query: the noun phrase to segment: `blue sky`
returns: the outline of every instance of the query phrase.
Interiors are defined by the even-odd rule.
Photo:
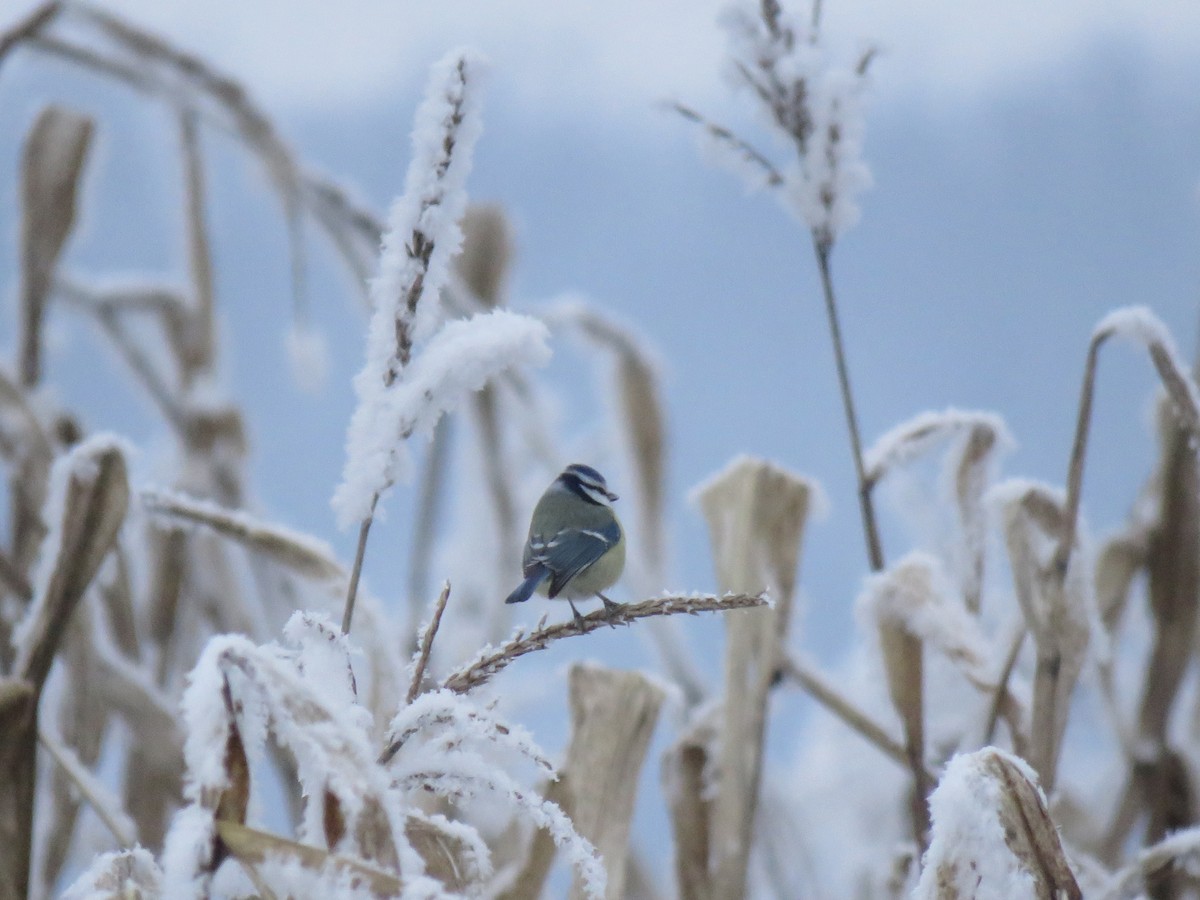
[[[510,8],[361,3],[333,18],[324,4],[195,6],[112,2],[244,79],[301,157],[350,184],[379,211],[402,185],[410,122],[428,64],[457,42],[473,41],[492,59],[471,197],[505,203],[519,231],[511,304],[532,309],[565,291],[578,291],[642,329],[664,360],[672,440],[670,466],[675,587],[712,587],[703,527],[683,499],[688,488],[740,451],[763,455],[820,480],[832,502],[828,517],[810,530],[803,566],[812,641],[824,656],[844,639],[864,566],[851,469],[817,281],[805,230],[766,195],[748,196],[734,176],[707,165],[688,124],[661,110],[657,101],[680,97],[770,146],[743,96],[726,86],[716,4],[638,4],[639,18],[619,4],[603,18],[583,5],[520,3]],[[1019,445],[1004,471],[1062,482],[1085,344],[1092,325],[1113,306],[1143,302],[1156,310],[1190,352],[1200,285],[1200,117],[1192,88],[1200,63],[1186,55],[1188,33],[1200,37],[1200,16],[1186,4],[1012,5],[928,3],[899,16],[888,5],[827,3],[826,20],[834,48],[850,51],[872,39],[885,51],[875,66],[865,151],[876,185],[862,197],[862,219],[835,250],[834,264],[865,440],[918,412],[950,406],[993,410],[1006,417]],[[329,538],[349,557],[349,537],[335,533],[327,503],[340,469],[352,374],[361,360],[361,321],[346,279],[315,239],[311,295],[335,363],[326,389],[314,399],[291,385],[282,348],[288,300],[282,221],[259,173],[233,143],[213,137],[212,208],[230,387],[250,409],[256,497],[268,513]],[[9,135],[24,129],[41,99],[59,97],[100,114],[102,140],[91,179],[83,230],[68,259],[85,271],[180,271],[173,139],[162,111],[25,56],[0,78],[0,123]],[[1099,531],[1118,523],[1150,461],[1151,366],[1134,351],[1114,347],[1104,361],[1085,502]],[[101,348],[63,321],[57,373],[102,424],[154,443],[139,406]],[[574,403],[594,404],[581,358],[566,345],[550,372]],[[373,586],[384,595],[399,578],[398,555],[381,549],[368,563]],[[892,557],[910,547],[910,535],[892,521],[886,535]],[[411,491],[400,491],[391,527],[402,531]],[[15,172],[15,141],[0,148],[4,171]],[[7,177],[0,195],[10,209],[14,179]],[[0,274],[12,264],[11,242],[0,258]]]

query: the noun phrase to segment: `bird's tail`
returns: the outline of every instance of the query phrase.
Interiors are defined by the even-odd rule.
[[[506,598],[505,603],[510,604],[527,601],[543,580],[547,577],[548,573],[544,567],[538,566],[515,590]]]

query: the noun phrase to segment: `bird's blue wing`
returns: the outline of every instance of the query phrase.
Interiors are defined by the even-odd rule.
[[[533,566],[541,564],[551,572],[551,578],[548,593],[549,598],[555,598],[571,580],[598,560],[621,539],[620,526],[615,521],[595,529],[566,529],[547,540],[540,535],[533,535],[530,540],[525,570],[528,575]]]

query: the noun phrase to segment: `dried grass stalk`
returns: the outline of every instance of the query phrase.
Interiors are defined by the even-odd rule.
[[[1001,486],[1005,538],[1010,558],[1016,595],[1027,625],[1035,641],[1037,656],[1034,680],[1029,758],[1046,791],[1053,791],[1060,748],[1067,721],[1068,704],[1084,660],[1090,633],[1083,586],[1077,567],[1069,572],[1058,568],[1063,559],[1057,552],[1047,561],[1045,548],[1070,527],[1067,511],[1055,492],[1041,485],[1019,482]]]
[[[1188,434],[1165,409],[1162,424],[1162,457],[1158,476],[1159,510],[1158,520],[1150,530],[1147,545],[1148,595],[1155,631],[1139,713],[1139,726],[1143,739],[1161,749],[1167,741],[1167,728],[1172,707],[1185,671],[1193,655],[1197,608],[1200,598],[1200,474],[1197,469],[1197,449]],[[1148,835],[1148,842],[1157,842],[1164,834]]]
[[[923,675],[924,663],[922,639],[905,623],[891,616],[880,616],[877,620],[880,644],[889,697],[901,721],[904,734],[904,755],[913,779],[909,800],[909,811],[914,839],[922,849],[926,845],[929,821],[926,799],[931,785],[927,778],[925,765],[924,706]],[[879,597],[910,590],[906,582],[912,573],[907,567],[900,565],[877,576],[874,592]],[[885,599],[878,608],[891,605]]]
[[[221,820],[215,824],[221,842],[231,855],[250,871],[264,862],[269,854],[298,861],[306,870],[316,873],[329,868],[350,877],[352,886],[360,889],[365,888],[377,897],[397,897],[404,891],[403,882],[394,874],[351,857],[335,854],[320,848],[303,844],[251,828],[239,823]]]
[[[662,781],[670,812],[675,862],[675,870],[680,900],[709,900],[712,896],[712,885],[709,867],[713,843],[719,840],[719,835],[713,835],[713,798],[709,787],[716,762],[718,739],[717,725],[713,716],[698,717],[665,753],[662,762]]]
[[[73,612],[115,540],[126,511],[128,496],[125,461],[120,449],[104,442],[75,450],[66,477],[59,542],[45,587],[36,595],[17,636],[13,673],[29,689],[10,692],[13,702],[5,712],[0,735],[0,874],[0,898],[22,898],[27,892],[32,854],[33,807],[36,778],[37,707],[40,693]]]
[[[253,551],[262,555],[303,576],[323,581],[345,582],[348,573],[334,557],[331,549],[322,542],[284,527],[263,522],[243,512],[227,509],[211,502],[168,491],[146,490],[140,494],[141,503],[148,511],[173,519],[201,524]]]
[[[655,726],[663,696],[662,690],[639,674],[577,664],[571,667],[569,682],[572,731],[564,769],[569,799],[564,808],[580,835],[590,841],[600,853],[608,873],[606,895],[609,900],[624,898],[625,871],[630,829],[640,770]],[[570,897],[584,898],[587,894],[577,877]]]
[[[36,7],[22,19],[18,20],[11,28],[6,31],[0,32],[0,64],[2,64],[10,51],[15,47],[34,36],[47,27],[61,11],[63,4],[57,0],[53,0]]]
[[[781,666],[796,583],[801,541],[814,490],[809,482],[764,461],[741,458],[695,493],[708,523],[719,583],[724,591],[770,591],[775,600],[774,608],[745,612],[728,618],[725,660],[725,698],[718,768],[720,776],[712,812],[712,830],[722,838],[712,846],[715,856],[708,861],[714,899],[744,897],[761,773],[768,693]]]
[[[179,111],[180,142],[183,160],[188,258],[194,296],[194,305],[187,319],[188,328],[184,340],[180,342],[180,362],[184,386],[190,385],[197,374],[212,369],[215,346],[214,335],[214,313],[215,305],[212,262],[204,207],[205,185],[203,161],[196,112],[185,107]]]
[[[466,693],[482,685],[520,656],[543,649],[558,639],[586,634],[601,628],[629,624],[638,619],[657,616],[684,614],[696,615],[702,612],[727,612],[755,607],[766,607],[768,602],[764,595],[728,594],[724,596],[672,596],[653,598],[636,603],[622,604],[612,612],[602,609],[581,617],[582,622],[573,620],[549,626],[541,625],[527,635],[521,629],[509,641],[497,648],[487,648],[475,659],[449,675],[442,683],[443,688],[459,693]]]
[[[783,673],[797,683],[800,687],[853,730],[888,756],[904,766],[908,766],[909,760],[903,744],[890,735],[885,728],[860,709],[833,684],[813,665],[793,655],[789,655],[784,659]],[[926,777],[932,783],[935,779],[932,773],[927,772]]]
[[[51,105],[42,111],[33,125],[25,144],[22,163],[21,304],[19,379],[23,386],[31,387],[41,380],[41,325],[55,267],[75,220],[76,198],[93,131],[92,119]]]

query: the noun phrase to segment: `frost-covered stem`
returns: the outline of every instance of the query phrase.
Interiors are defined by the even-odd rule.
[[[410,362],[413,343],[413,324],[419,302],[425,293],[425,284],[436,243],[435,237],[418,225],[413,230],[405,246],[409,259],[418,263],[402,300],[402,306],[394,321],[396,348],[395,362],[384,373],[384,385],[391,386],[402,368]],[[463,125],[465,90],[454,99],[449,121],[445,123],[440,157],[436,161],[433,176],[436,183],[444,181],[454,156],[459,128]],[[466,85],[466,58],[459,57],[454,71],[460,85]],[[441,195],[425,199],[420,211],[419,222],[430,206],[443,204],[446,198]]]
[[[857,480],[859,501],[871,571],[878,572],[883,570],[885,562],[874,509],[870,485],[866,477],[862,445],[839,320],[830,267],[830,256],[833,245],[832,237],[813,231],[813,244],[818,263],[824,299],[834,351],[840,391],[848,427]]]
[[[431,620],[422,637],[419,657],[415,665],[412,680],[406,698],[406,704],[411,704],[419,694],[422,681],[427,668],[433,642],[438,630],[442,616],[446,607],[450,591],[450,584],[448,580],[444,585],[438,600]]]
[[[349,633],[365,555],[366,544],[371,526],[373,522],[374,511],[380,495],[376,493],[371,502],[369,515],[361,522],[357,544],[355,558],[349,581],[341,628],[344,635]]]
[[[572,620],[549,626],[540,625],[528,635],[520,632],[499,648],[485,647],[478,657],[447,677],[442,684],[443,688],[462,694],[482,685],[518,657],[543,649],[556,640],[567,637],[586,634],[601,628],[630,623],[636,619],[685,613],[693,615],[709,611],[719,612],[765,606],[769,603],[764,594],[728,594],[724,596],[692,596],[658,597],[631,604],[621,604],[612,612],[602,609],[581,617],[580,621]]]

